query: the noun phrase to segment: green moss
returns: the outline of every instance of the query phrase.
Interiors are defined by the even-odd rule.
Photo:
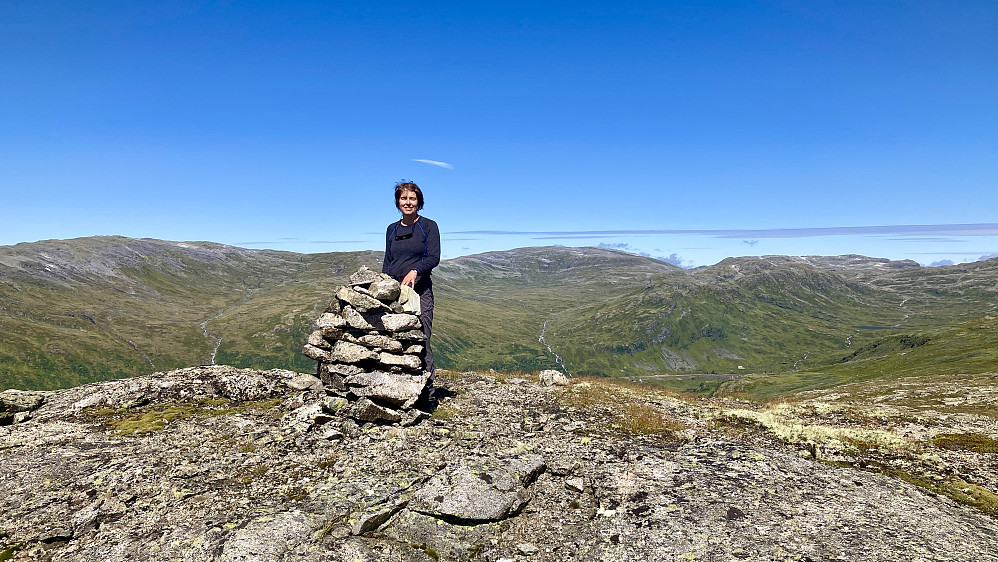
[[[11,560],[15,554],[19,551],[23,549],[23,545],[15,544],[0,551],[0,561]]]
[[[998,441],[985,435],[977,434],[965,434],[952,433],[948,434],[939,434],[932,438],[932,443],[938,447],[950,450],[956,450],[971,451],[979,453],[998,453]]]
[[[162,430],[169,424],[197,417],[213,417],[243,413],[251,409],[267,409],[279,403],[280,399],[238,402],[222,398],[203,400],[196,402],[170,403],[138,408],[123,417],[109,420],[107,425],[120,433],[142,435]],[[96,410],[112,417],[118,412],[113,410],[108,414],[106,409]]]

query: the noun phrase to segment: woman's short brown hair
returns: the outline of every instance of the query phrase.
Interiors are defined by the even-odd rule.
[[[401,211],[398,201],[403,192],[410,191],[416,194],[417,200],[417,211],[422,210],[424,205],[424,200],[423,195],[419,187],[415,183],[408,181],[401,181],[395,185],[395,194],[394,196],[396,208]]]

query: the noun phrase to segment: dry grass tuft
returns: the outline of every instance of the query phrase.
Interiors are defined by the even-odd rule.
[[[666,418],[655,408],[647,404],[628,403],[621,406],[619,426],[622,431],[631,434],[658,435],[665,435],[676,437],[678,432],[688,427],[680,421]]]
[[[560,394],[559,398],[565,406],[589,413],[598,419],[598,423],[609,429],[632,435],[651,435],[676,440],[682,440],[681,432],[689,427],[682,421],[670,418],[659,408],[649,401],[679,401],[671,393],[634,383],[623,381],[592,377],[576,377],[572,385]]]

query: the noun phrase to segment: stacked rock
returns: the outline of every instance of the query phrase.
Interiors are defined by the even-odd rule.
[[[418,314],[409,311],[419,298],[412,292],[414,303],[409,303],[400,283],[385,274],[372,271],[365,266],[350,276],[350,286],[340,286],[329,306],[317,320],[317,330],[312,333],[303,349],[304,354],[318,362],[318,374],[328,394],[342,398],[330,401],[327,408],[362,422],[394,423],[412,421],[423,416],[414,406],[427,388],[429,373],[424,370],[424,335]]]

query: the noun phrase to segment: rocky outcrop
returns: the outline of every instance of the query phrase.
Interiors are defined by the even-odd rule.
[[[416,404],[428,391],[429,372],[424,371],[424,336],[418,315],[412,312],[414,303],[409,302],[410,292],[389,276],[362,267],[350,277],[350,285],[339,287],[330,305],[316,321],[317,329],[310,335],[303,349],[304,354],[318,362],[317,373],[329,394],[345,398],[351,403],[349,407],[340,407],[333,413],[362,423],[412,424],[426,416],[427,412],[415,408]]]
[[[622,433],[602,406],[579,407],[579,396],[604,396],[597,387],[548,385],[475,373],[437,374],[448,394],[432,418],[413,426],[310,421],[344,408],[379,407],[372,399],[329,396],[313,376],[285,371],[257,371],[218,366],[193,368],[45,393],[25,420],[0,429],[0,554],[16,560],[91,561],[158,560],[350,561],[431,560],[732,560],[943,560],[994,561],[998,520],[893,478],[816,462],[780,445],[739,439],[714,429],[697,403],[649,396],[643,406],[684,424],[681,434]]]
[[[23,391],[11,389],[0,392],[0,425],[9,425],[13,423],[23,422],[30,418],[30,412],[40,407],[44,400],[44,393]]]

